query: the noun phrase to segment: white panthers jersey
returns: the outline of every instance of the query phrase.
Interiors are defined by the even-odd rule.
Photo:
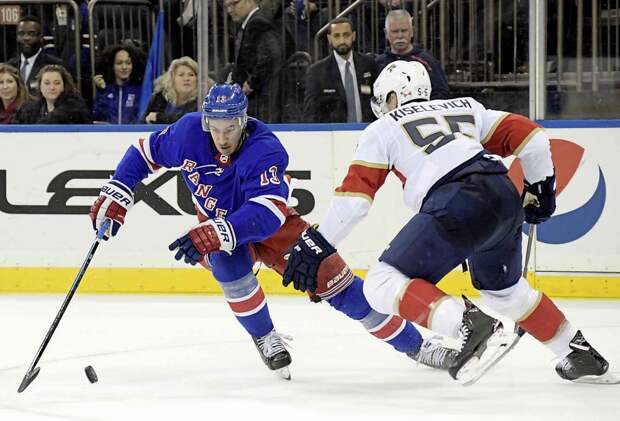
[[[403,200],[414,213],[418,212],[427,193],[441,178],[463,163],[484,151],[504,157],[513,154],[520,157],[526,179],[533,184],[553,174],[548,136],[537,124],[520,115],[487,109],[471,97],[404,104],[368,126],[362,134],[347,175],[341,186],[337,188],[327,213],[320,225],[320,231],[334,245],[341,241],[367,213],[376,192],[383,184],[388,174],[392,171],[404,184]]]

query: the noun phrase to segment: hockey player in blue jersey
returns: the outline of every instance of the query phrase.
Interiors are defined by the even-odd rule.
[[[283,336],[274,329],[264,294],[252,270],[254,262],[260,260],[281,274],[286,266],[284,254],[309,226],[288,204],[291,192],[285,173],[288,163],[288,155],[279,140],[264,123],[246,116],[247,99],[238,85],[215,85],[204,99],[202,113],[189,113],[173,124],[130,147],[118,165],[112,179],[103,186],[101,194],[91,208],[90,214],[95,230],[108,218],[112,222],[105,239],[116,235],[133,203],[133,191],[137,183],[161,168],[180,168],[186,184],[191,193],[200,223],[171,243],[169,247],[177,259],[194,265],[198,263],[212,270],[234,315],[252,338],[264,362],[269,369],[279,371],[284,378],[291,378],[287,366],[292,362]],[[368,332],[419,362],[432,367],[448,369],[457,352],[443,346],[435,339],[424,340],[414,326],[397,315],[386,315],[373,311],[363,295],[361,279],[354,275],[338,254],[334,253],[323,265],[319,274],[319,286],[311,297],[313,301],[325,300],[334,308],[362,324]]]

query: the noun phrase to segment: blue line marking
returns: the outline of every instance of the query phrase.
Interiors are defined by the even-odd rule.
[[[80,133],[97,132],[144,132],[149,133],[163,129],[167,125],[153,124],[123,125],[96,125],[0,125],[0,133],[30,133],[53,132],[65,132],[69,133],[76,132]],[[369,124],[365,123],[308,123],[290,124],[270,124],[269,127],[276,132],[289,132],[300,131],[307,132],[324,131],[328,132],[335,131],[361,131]],[[618,120],[539,120],[536,122],[546,128],[620,128],[620,119]]]

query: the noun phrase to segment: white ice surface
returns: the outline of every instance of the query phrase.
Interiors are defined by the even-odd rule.
[[[65,295],[0,295],[0,421],[33,421],[64,420],[86,421],[303,420],[456,420],[460,421],[513,420],[620,420],[620,386],[569,384],[554,374],[551,352],[527,335],[515,350],[475,385],[465,388],[450,379],[447,373],[421,367],[370,335],[359,325],[324,304],[316,305],[297,297],[270,297],[270,310],[278,330],[293,335],[292,381],[281,380],[264,367],[252,342],[234,318],[221,296],[131,296],[83,295],[77,293],[41,361],[41,374],[21,395],[16,391]],[[567,316],[611,363],[611,371],[620,374],[620,301],[591,301],[557,300]],[[93,364],[100,381],[91,386],[82,369]]]

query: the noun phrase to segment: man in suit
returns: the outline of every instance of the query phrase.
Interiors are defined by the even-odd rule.
[[[309,67],[306,78],[305,88],[304,111],[308,122],[369,122],[375,120],[370,105],[370,100],[372,96],[372,86],[378,74],[377,66],[372,58],[352,51],[352,47],[356,37],[352,22],[347,18],[338,18],[331,21],[327,35],[329,44],[333,50],[332,54]]]
[[[259,8],[256,0],[225,0],[225,6],[233,21],[240,25],[235,44],[235,60],[232,75],[232,82],[239,84],[248,98],[248,114],[268,123],[278,123],[280,119],[280,73],[284,60],[286,50],[283,45],[283,40],[270,21]]]
[[[30,94],[35,94],[37,90],[36,76],[41,68],[49,64],[53,64],[64,65],[63,61],[56,57],[47,54],[42,50],[43,44],[42,27],[40,19],[34,16],[25,16],[18,22],[16,34],[20,55],[11,59],[8,63],[18,69]]]
[[[386,50],[384,54],[377,56],[376,60],[379,71],[383,70],[389,63],[399,60],[408,61],[416,61],[420,62],[425,66],[431,81],[432,90],[430,99],[445,99],[449,98],[449,87],[446,74],[444,72],[439,61],[429,52],[413,44],[413,28],[411,15],[405,9],[396,9],[390,11],[387,15],[385,21],[385,34],[390,46],[390,50]]]

